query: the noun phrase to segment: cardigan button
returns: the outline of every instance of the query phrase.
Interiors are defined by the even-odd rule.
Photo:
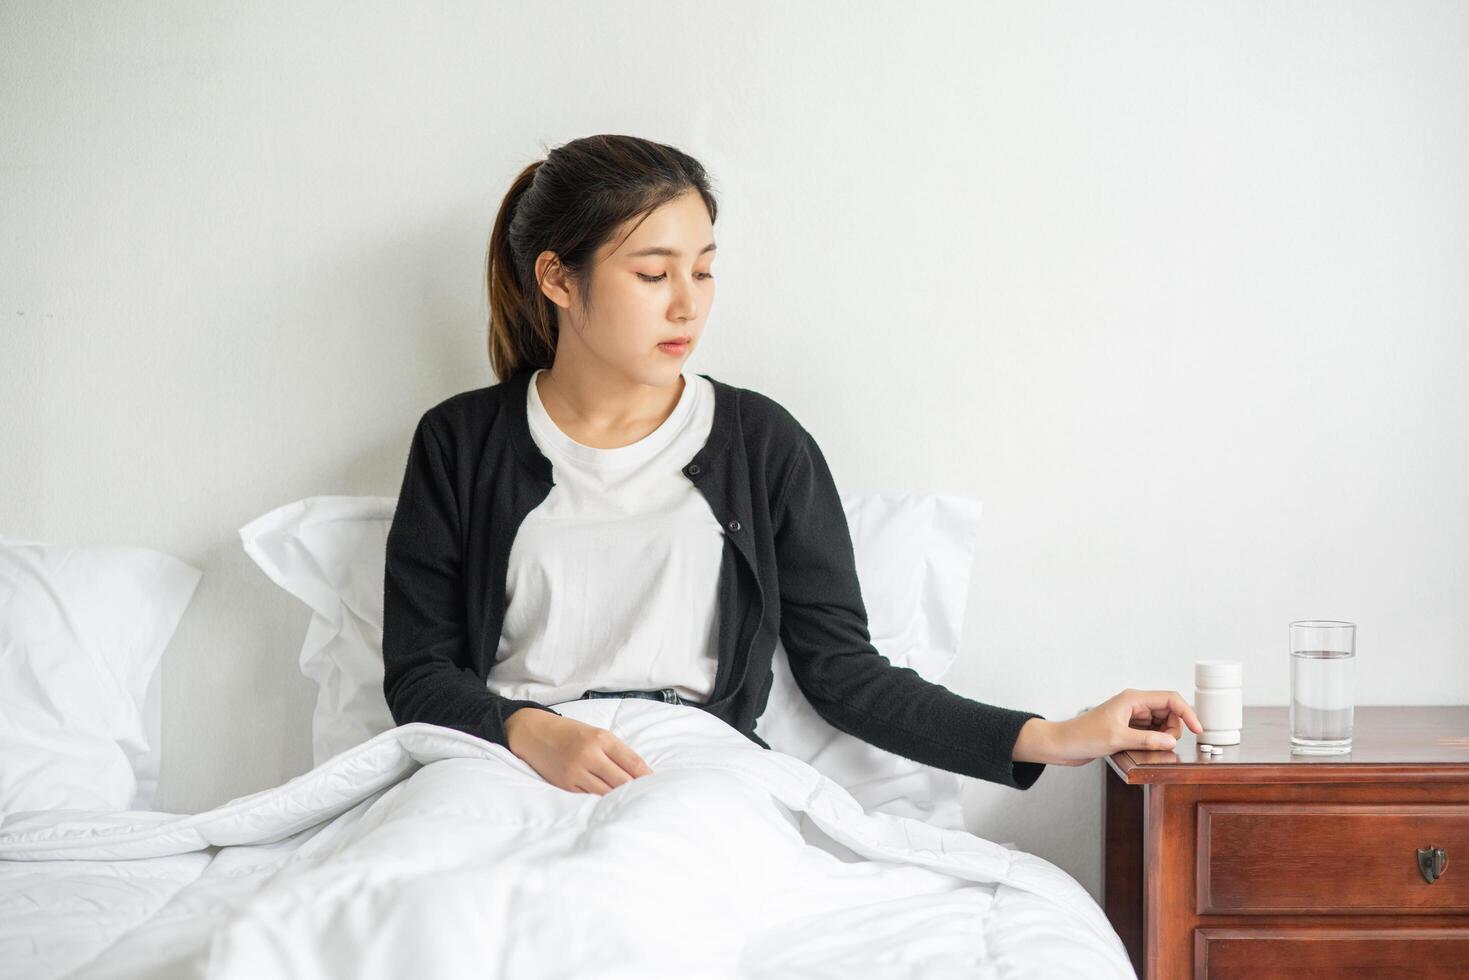
[[[727,525],[729,529],[733,531],[737,531],[741,529],[741,523],[737,520],[732,520]]]
[[[701,467],[697,464],[691,464],[688,468],[687,472],[691,475],[697,475],[701,471]]]

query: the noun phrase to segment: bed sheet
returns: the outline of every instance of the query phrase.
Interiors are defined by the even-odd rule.
[[[904,817],[865,812],[843,788],[796,758],[760,748],[723,722],[694,707],[640,699],[594,699],[558,705],[558,711],[616,732],[655,772],[600,796],[555,788],[504,747],[442,727],[414,724],[391,729],[274,788],[192,815],[144,812],[13,814],[0,827],[0,977],[57,978],[457,977],[558,978],[702,977],[747,980],[854,978],[1135,976],[1120,941],[1091,897],[1064,871],[1034,854]]]

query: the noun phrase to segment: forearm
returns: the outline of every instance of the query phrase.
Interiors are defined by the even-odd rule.
[[[1049,764],[1057,761],[1056,754],[1053,750],[1055,736],[1056,724],[1040,717],[1028,719],[1021,727],[1013,749],[1012,758],[1017,762],[1025,762]]]
[[[1021,726],[1037,715],[970,700],[924,678],[912,668],[893,664],[873,646],[844,507],[825,457],[809,432],[797,427],[797,442],[772,509],[779,571],[780,633],[796,683],[815,709],[832,726],[894,754],[942,769],[1024,790],[1040,776],[1042,764],[1015,760],[1013,751]]]
[[[385,690],[391,714],[396,724],[425,723],[458,730],[510,748],[506,724],[509,718],[527,708],[553,713],[554,709],[533,701],[506,698],[491,691],[473,675],[452,665],[424,665],[404,672],[388,671]]]
[[[1013,748],[1021,728],[1036,717],[1033,713],[977,702],[924,678],[911,668],[897,666],[876,653],[826,657],[795,672],[797,682],[818,713],[836,728],[899,756],[944,770],[1021,789],[1028,788],[1039,777],[1042,767],[1013,758]]]

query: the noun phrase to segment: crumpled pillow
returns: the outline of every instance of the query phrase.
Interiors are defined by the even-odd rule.
[[[872,645],[893,664],[910,667],[928,680],[938,682],[947,672],[958,654],[978,534],[980,502],[952,494],[869,494],[840,495],[849,525]],[[867,809],[916,818],[949,829],[965,829],[962,812],[962,775],[904,759],[836,729],[818,715],[796,685],[783,642],[777,641],[773,662],[774,677],[769,702],[756,724],[756,733],[774,748],[800,758],[843,786]]]
[[[382,693],[382,593],[386,540],[396,503],[395,497],[324,495],[285,504],[247,523],[239,532],[246,552],[274,583],[304,602],[313,611],[299,658],[301,670],[318,688],[312,727],[314,765],[395,726]],[[951,494],[872,494],[842,494],[874,647],[894,663],[912,668],[929,680],[939,681],[957,655],[978,532],[980,502]],[[783,644],[777,643],[771,694],[755,730],[771,747],[806,761],[848,790],[867,809],[916,818],[950,829],[962,829],[962,776],[895,756],[836,729],[820,718],[793,682]]]
[[[171,556],[148,548],[125,546],[67,546],[0,535],[0,819],[24,812],[59,810],[151,810],[156,800],[161,758],[161,658],[197,588],[203,572]]]

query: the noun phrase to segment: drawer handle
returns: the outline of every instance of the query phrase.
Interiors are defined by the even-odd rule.
[[[1443,873],[1447,863],[1446,851],[1443,847],[1417,848],[1418,865],[1423,876],[1429,884],[1434,883]]]

